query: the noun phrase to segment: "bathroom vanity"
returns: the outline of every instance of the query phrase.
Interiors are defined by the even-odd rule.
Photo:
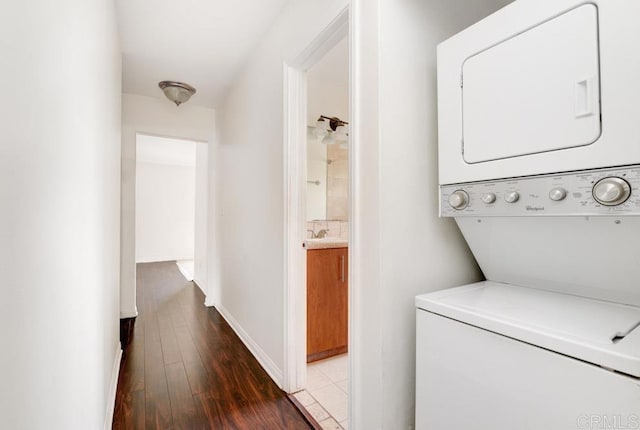
[[[348,249],[346,240],[311,240],[306,243],[307,251],[307,362],[312,362],[347,352],[348,336]]]

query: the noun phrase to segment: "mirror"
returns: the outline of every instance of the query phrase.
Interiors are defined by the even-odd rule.
[[[341,144],[323,144],[310,133],[307,140],[307,220],[337,220],[346,221],[348,217],[348,148]]]
[[[307,221],[348,221],[348,200],[349,186],[348,161],[349,155],[348,142],[349,104],[349,50],[348,39],[344,38],[307,72],[307,186]]]

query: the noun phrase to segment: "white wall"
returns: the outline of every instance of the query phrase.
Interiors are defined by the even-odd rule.
[[[215,136],[215,110],[186,103],[178,107],[166,99],[145,97],[131,94],[122,94],[122,173],[121,228],[121,285],[120,310],[122,318],[136,316],[135,285],[136,280],[135,259],[135,176],[136,154],[136,133],[207,142],[211,145]],[[196,271],[195,277],[200,280],[199,284],[207,293],[207,275],[198,273],[198,267],[203,267],[203,263],[196,261],[195,265]],[[207,256],[200,254],[196,257],[206,261]],[[196,236],[208,233],[196,231]],[[216,153],[209,150],[209,158]],[[196,227],[201,228],[199,223]]]
[[[461,0],[352,0],[352,9],[353,101],[351,116],[355,141],[351,163],[352,179],[351,291],[353,379],[353,429],[399,429],[412,427],[414,406],[415,295],[437,289],[451,287],[478,279],[482,276],[454,223],[437,218],[436,44],[508,2],[504,0],[480,0],[473,2]],[[220,214],[223,234],[222,281],[219,304],[277,368],[282,369],[283,329],[283,252],[282,61],[309,44],[346,2],[321,3],[315,1],[290,2],[233,86],[219,114],[223,186]]]
[[[4,2],[0,20],[0,74],[7,85],[3,90],[4,101],[0,106],[0,128],[3,134],[0,149],[0,335],[2,340],[0,398],[1,427],[9,429],[98,429],[104,426],[114,365],[119,353],[118,303],[120,168],[120,55],[113,1],[107,0],[67,0],[60,2],[35,0],[27,2]]]
[[[136,262],[150,262],[184,260],[192,260],[194,256],[195,202],[195,166],[185,166],[164,164],[146,163],[138,161],[136,165]]]
[[[207,279],[207,270],[208,266],[207,257],[208,218],[208,187],[209,181],[208,158],[208,152],[209,144],[196,144],[195,182],[194,231],[194,282],[203,289],[206,295]],[[217,240],[214,236],[213,241]]]
[[[136,140],[136,229],[135,234],[136,262],[149,262],[183,260],[190,260],[194,259],[195,227],[195,207],[197,198],[206,200],[206,189],[207,177],[200,177],[200,194],[196,195],[196,180],[197,146],[207,146],[203,143],[138,134]],[[206,228],[199,233],[206,232]]]
[[[454,222],[438,218],[436,75],[436,44],[506,4],[508,0],[482,0],[471,2],[460,0],[381,0],[376,6],[371,2],[358,0],[355,7],[358,18],[356,33],[359,48],[356,69],[362,79],[358,91],[359,115],[356,119],[359,146],[354,162],[359,168],[355,185],[359,198],[354,222],[355,247],[360,250],[361,265],[355,268],[354,297],[357,352],[354,375],[355,402],[354,413],[358,429],[407,429],[413,427],[415,376],[415,319],[414,298],[417,294],[467,283],[482,277]]]
[[[308,125],[315,126],[316,122],[320,115],[331,116],[336,116],[345,121],[349,122],[349,40],[347,36],[342,40],[321,59],[308,70],[307,77],[307,115]]]
[[[289,2],[237,78],[223,104],[218,111],[218,124],[220,128],[219,167],[221,178],[220,200],[213,203],[219,216],[223,253],[219,253],[221,277],[215,304],[224,313],[233,319],[262,352],[276,379],[282,375],[284,356],[284,260],[283,130],[283,61],[290,61],[310,43],[349,2],[346,0],[304,1]]]
[[[327,212],[327,152],[327,146],[316,141],[310,138],[307,143],[307,181],[315,182],[319,180],[319,184],[307,182],[306,189],[306,219],[310,221],[313,220],[325,220]]]

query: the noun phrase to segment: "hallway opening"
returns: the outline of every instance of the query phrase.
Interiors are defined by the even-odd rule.
[[[136,134],[135,250],[135,263],[142,263],[166,261],[176,261],[180,271],[188,281],[194,280],[201,288],[206,266],[206,247],[207,165],[207,145],[195,141]]]

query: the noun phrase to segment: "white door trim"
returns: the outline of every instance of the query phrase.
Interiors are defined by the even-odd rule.
[[[305,235],[303,221],[306,215],[306,192],[305,188],[306,156],[306,145],[300,143],[306,141],[306,71],[284,64],[285,92],[284,108],[285,130],[284,164],[286,171],[284,176],[285,182],[285,216],[284,220],[285,242],[285,275],[285,340],[283,389],[290,394],[304,388],[306,380],[306,360],[301,356],[306,356],[306,289],[302,288],[305,283],[306,264],[305,251],[302,245]]]
[[[306,146],[307,124],[307,86],[306,71],[319,60],[342,39],[349,34],[349,7],[341,11],[327,27],[304,49],[290,62],[284,63],[284,145],[283,150],[284,164],[284,232],[285,326],[283,390],[291,394],[304,388],[306,381],[306,252],[302,246],[306,236],[306,178],[307,150]]]

